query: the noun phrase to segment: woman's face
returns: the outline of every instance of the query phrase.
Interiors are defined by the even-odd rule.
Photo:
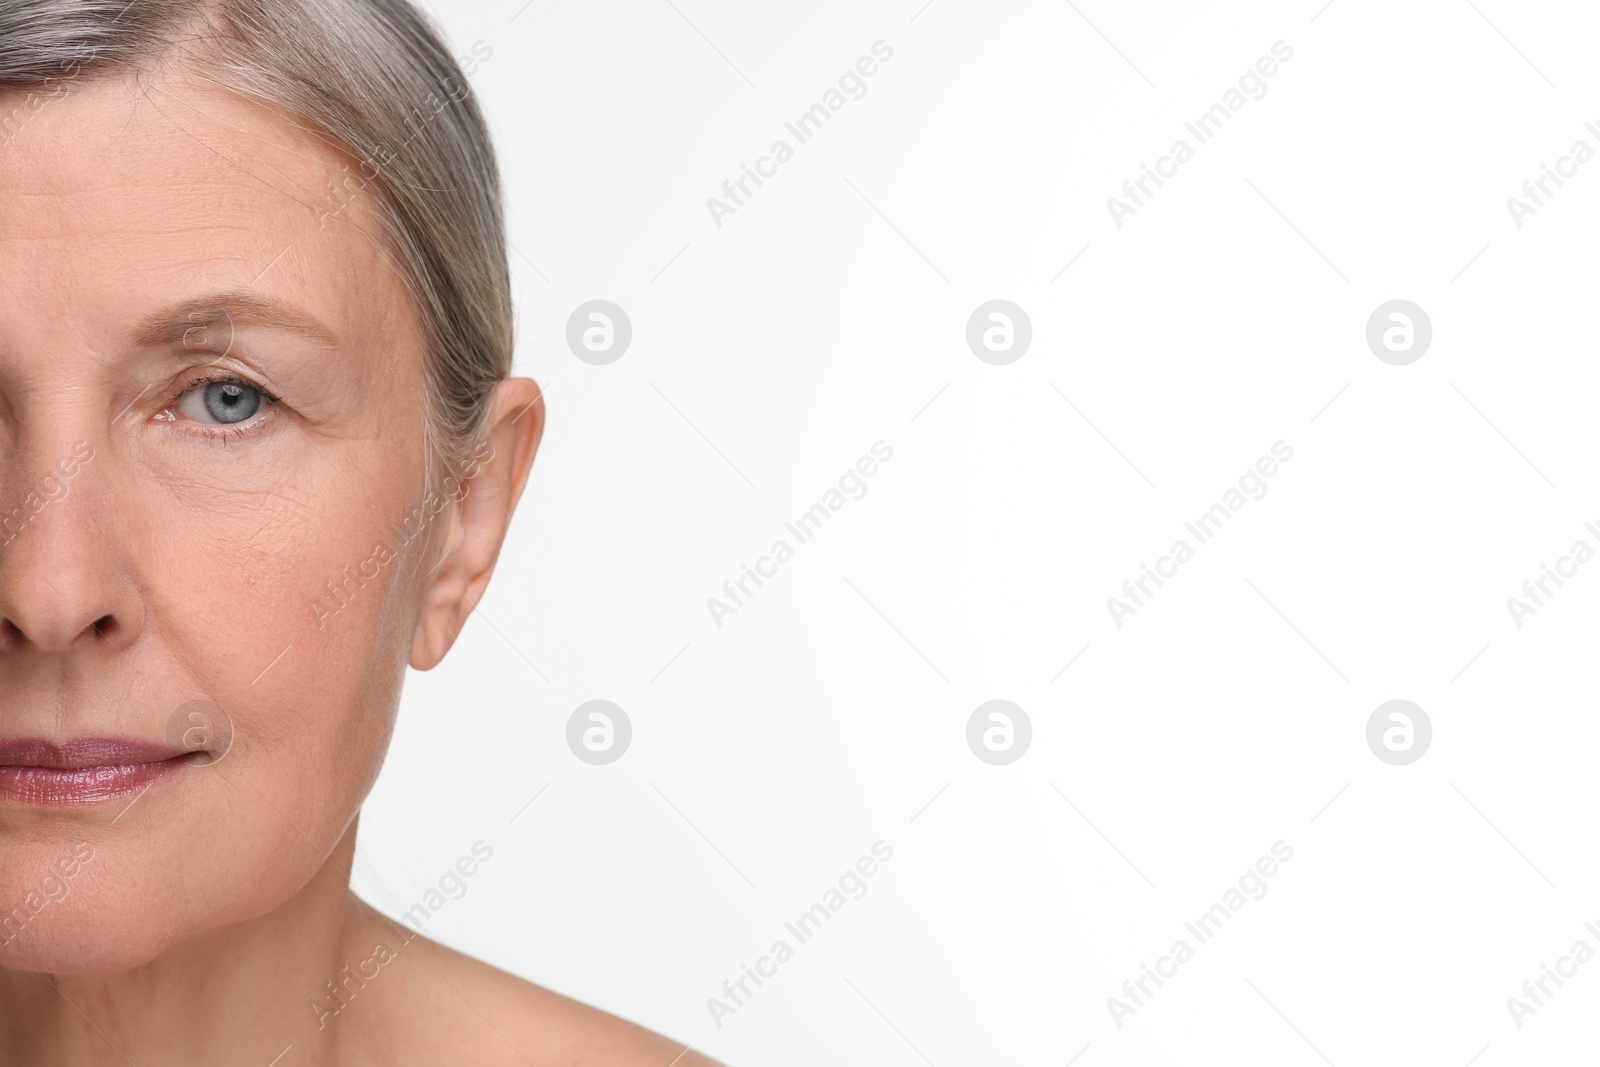
[[[413,645],[453,513],[425,508],[423,349],[413,305],[386,252],[366,234],[373,218],[358,166],[272,112],[191,80],[118,77],[34,97],[0,96],[14,134],[0,157],[0,966],[73,973],[125,968],[201,931],[268,912],[299,891],[347,831],[383,760],[407,659],[436,660],[455,629],[418,654]]]

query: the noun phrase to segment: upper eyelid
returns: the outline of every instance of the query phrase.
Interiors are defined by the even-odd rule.
[[[180,348],[174,348],[171,354],[181,362],[178,376],[208,372],[230,374],[258,388],[267,389],[261,384],[273,376],[245,347],[235,345],[231,332],[225,345],[184,345]]]
[[[242,385],[257,391],[270,403],[277,403],[281,398],[261,384],[238,372],[224,368],[213,373],[206,373],[204,369],[200,369],[188,378],[186,384],[180,388],[169,403],[173,404],[193,390],[205,385],[221,383],[232,383]]]

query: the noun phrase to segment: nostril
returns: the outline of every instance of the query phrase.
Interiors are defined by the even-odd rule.
[[[122,629],[122,625],[114,614],[105,614],[93,621],[83,633],[91,632],[95,635],[110,640],[115,640],[117,635]],[[27,642],[33,639],[10,618],[0,617],[0,641],[18,641]]]

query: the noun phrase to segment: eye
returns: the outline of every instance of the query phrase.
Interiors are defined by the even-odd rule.
[[[188,420],[205,425],[236,425],[252,418],[273,399],[261,390],[244,382],[235,380],[203,382],[186,391],[177,401],[177,409]]]

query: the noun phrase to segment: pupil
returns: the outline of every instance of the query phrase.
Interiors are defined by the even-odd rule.
[[[235,423],[244,421],[253,416],[261,406],[262,395],[257,389],[237,383],[224,382],[207,385],[204,395],[205,405],[210,415],[220,423]]]

